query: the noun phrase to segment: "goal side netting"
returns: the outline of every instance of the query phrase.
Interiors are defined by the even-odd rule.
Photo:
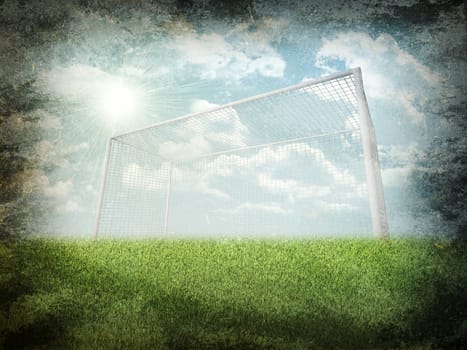
[[[189,115],[166,121],[113,137],[109,140],[103,166],[102,182],[96,215],[95,236],[122,237],[294,237],[339,236],[344,234],[388,236],[386,213],[374,130],[363,89],[359,68],[239,101],[204,112]]]

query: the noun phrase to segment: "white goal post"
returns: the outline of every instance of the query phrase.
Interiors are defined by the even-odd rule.
[[[165,121],[110,138],[104,158],[100,190],[97,207],[94,236],[126,237],[139,236],[166,237],[305,237],[373,234],[384,239],[389,237],[382,182],[374,129],[364,92],[360,67],[271,92],[244,99],[208,110]]]

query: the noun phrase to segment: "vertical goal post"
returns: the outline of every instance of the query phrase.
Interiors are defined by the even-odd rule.
[[[262,235],[297,236],[369,232],[380,238],[388,238],[389,234],[375,133],[364,91],[360,67],[223,105],[204,112],[190,114],[111,137],[106,147],[97,206],[94,235],[126,236],[137,235],[160,237],[186,235],[194,237],[227,233],[229,237]],[[292,165],[296,171],[288,171]]]
[[[364,90],[361,69],[357,68],[352,71],[355,77],[356,90],[358,105],[365,163],[365,167],[368,186],[368,191],[372,221],[373,230],[374,234],[385,239],[389,237],[386,209],[385,205],[382,179],[378,154],[375,131],[371,118]]]

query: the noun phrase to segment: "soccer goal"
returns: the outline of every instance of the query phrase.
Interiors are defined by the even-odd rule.
[[[109,141],[104,161],[100,192],[96,214],[95,236],[125,237],[138,236],[163,237],[306,237],[351,235],[388,237],[388,228],[374,128],[370,116],[362,83],[361,72],[358,68],[231,103],[200,113],[191,114],[112,137]]]

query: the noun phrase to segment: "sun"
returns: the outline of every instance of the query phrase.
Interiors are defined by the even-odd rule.
[[[98,90],[97,99],[97,108],[100,115],[113,123],[119,123],[136,116],[140,107],[141,100],[140,95],[137,89],[124,81],[119,79],[110,79],[101,83]]]

